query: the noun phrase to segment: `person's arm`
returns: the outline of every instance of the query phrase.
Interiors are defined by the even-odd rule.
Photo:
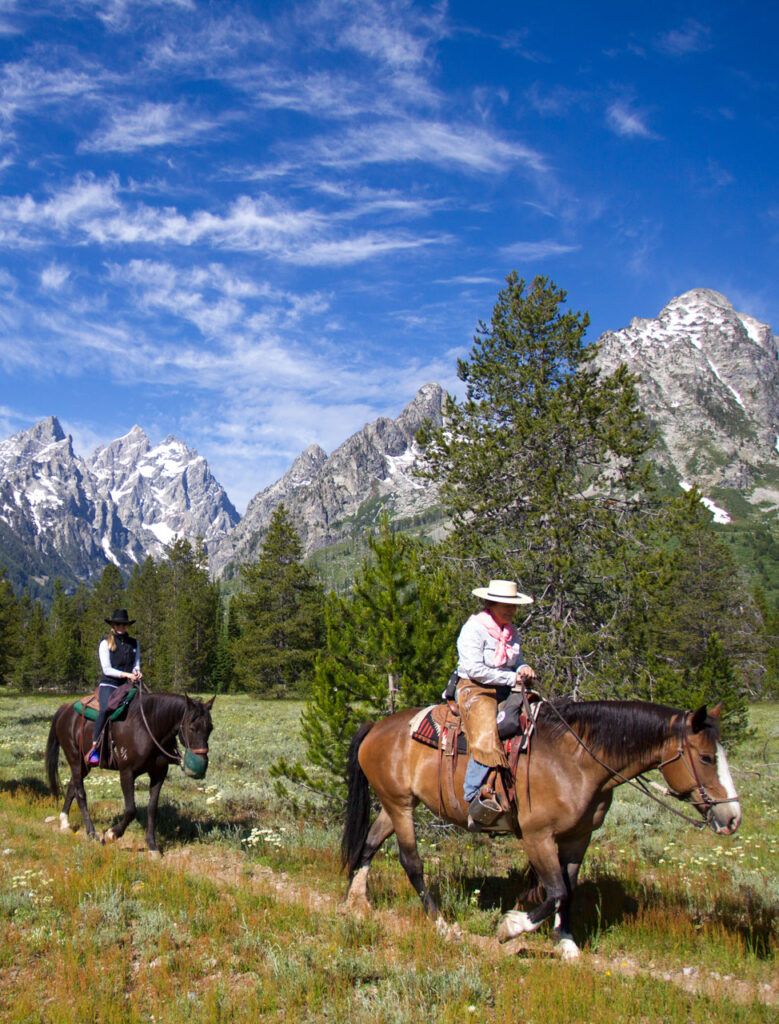
[[[129,675],[113,667],[110,660],[110,652],[107,640],[103,639],[99,646],[99,658],[103,675],[109,678],[123,679]]]
[[[489,634],[476,622],[469,620],[463,627],[458,638],[457,645],[459,658],[458,663],[458,674],[464,678],[469,678],[483,686],[498,687],[512,687],[516,680],[516,669],[497,668],[487,665],[484,659],[485,649],[489,641]]]

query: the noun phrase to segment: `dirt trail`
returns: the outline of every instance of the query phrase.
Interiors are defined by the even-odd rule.
[[[288,902],[300,902],[313,911],[346,912],[342,899],[319,891],[292,879],[286,874],[257,864],[248,871],[247,861],[241,854],[228,851],[208,851],[195,847],[182,847],[171,851],[162,860],[170,868],[205,877],[218,886],[253,886],[263,890],[272,889],[278,899]],[[756,985],[733,977],[684,965],[674,970],[655,965],[644,966],[629,957],[608,958],[586,952],[580,959],[570,964],[574,969],[581,965],[606,973],[628,977],[649,976],[678,986],[691,994],[705,994],[713,997],[723,996],[745,1005],[754,1001],[770,1006],[779,1005],[779,983]],[[494,938],[463,932],[457,938],[478,948],[494,959],[504,956],[534,959],[554,957],[552,943],[539,934],[514,939],[502,945]],[[388,931],[401,933],[408,929],[408,919],[393,910],[374,910],[374,914]]]

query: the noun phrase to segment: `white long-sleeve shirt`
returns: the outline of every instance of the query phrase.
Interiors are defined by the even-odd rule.
[[[510,687],[515,684],[517,669],[526,663],[523,658],[517,630],[512,624],[513,639],[507,646],[507,660],[501,667],[495,667],[494,660],[498,640],[489,633],[477,616],[471,616],[463,626],[457,639],[458,661],[457,673],[462,678],[469,678],[483,686],[503,686]]]
[[[107,639],[104,639],[100,642],[98,651],[100,664],[104,675],[107,677],[112,677],[120,680],[125,678],[125,673],[122,671],[113,667],[110,658],[110,651]],[[140,644],[138,643],[136,647],[136,655],[133,670],[140,670],[141,666],[140,651]]]

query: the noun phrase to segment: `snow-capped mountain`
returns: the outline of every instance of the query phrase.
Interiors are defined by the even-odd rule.
[[[249,558],[261,542],[275,510],[283,503],[299,535],[306,554],[365,530],[379,505],[387,509],[393,519],[405,520],[428,510],[437,503],[437,490],[430,482],[422,480],[413,473],[422,458],[414,437],[424,421],[429,419],[436,427],[442,423],[443,390],[438,384],[425,384],[396,420],[381,417],[365,426],[347,440],[329,456],[316,444],[305,450],[281,479],[258,494],[250,501],[245,515],[236,528],[211,548],[210,557],[211,570],[219,576],[229,563],[239,564]]]
[[[54,578],[61,579],[66,588],[98,579],[109,561],[126,573],[147,557],[161,558],[167,545],[182,536],[194,543],[199,536],[208,543],[238,523],[239,517],[223,489],[213,477],[205,460],[172,436],[153,448],[139,426],[84,460],[74,453],[71,440],[54,416],[0,443],[0,562],[19,591],[27,585],[36,593],[46,591]]]
[[[66,437],[56,417],[50,417],[28,431],[23,431],[0,444],[0,563],[6,566],[12,583],[37,584],[32,589],[44,588],[50,578],[59,577],[66,586],[78,581],[89,582],[99,577],[108,560],[127,570],[144,556],[144,549],[135,536],[123,523],[111,498],[102,493],[85,461],[74,454],[70,436]]]
[[[172,435],[153,448],[144,431],[136,424],[128,434],[95,451],[87,462],[100,492],[113,500],[123,523],[139,538],[146,552],[156,558],[162,557],[166,546],[180,536],[192,540],[201,536],[208,547],[239,522],[239,516],[220,484],[215,480],[205,459]]]
[[[149,555],[158,559],[175,537],[205,538],[212,573],[219,576],[255,555],[276,508],[283,502],[299,532],[305,553],[362,533],[383,506],[396,521],[434,513],[438,491],[413,473],[422,457],[414,438],[424,419],[442,423],[443,391],[437,384],[425,384],[397,419],[382,417],[362,428],[329,455],[316,445],[304,450],[281,479],[255,496],[241,520],[204,459],[173,436],[153,447],[140,426],[84,459],[77,456],[55,416],[0,443],[0,561],[18,592],[27,585],[33,595],[50,589],[53,579],[60,578],[66,588],[97,579],[110,561],[126,572]],[[608,373],[624,362],[639,378],[640,403],[660,433],[655,459],[683,486],[697,484],[705,491],[734,488],[761,510],[779,507],[779,342],[767,325],[736,311],[724,296],[708,289],[694,289],[672,300],[654,319],[635,319],[624,329],[606,332],[599,340],[598,366]]]
[[[622,362],[641,377],[639,388],[641,405],[660,433],[657,461],[672,468],[683,482],[707,488],[720,487],[735,488],[755,504],[778,505],[777,472],[779,468],[779,341],[768,326],[746,314],[737,312],[723,294],[707,289],[695,289],[673,299],[654,319],[634,318],[626,328],[600,336],[598,364],[604,371],[613,371]]]

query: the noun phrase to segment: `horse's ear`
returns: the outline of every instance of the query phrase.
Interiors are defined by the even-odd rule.
[[[216,694],[205,704],[205,708],[210,711],[215,701],[216,695]]]
[[[723,707],[723,702],[719,701],[709,712],[709,716],[719,721]]]
[[[703,705],[688,716],[688,723],[693,733],[697,733],[701,732],[705,725],[708,714],[706,705]]]

